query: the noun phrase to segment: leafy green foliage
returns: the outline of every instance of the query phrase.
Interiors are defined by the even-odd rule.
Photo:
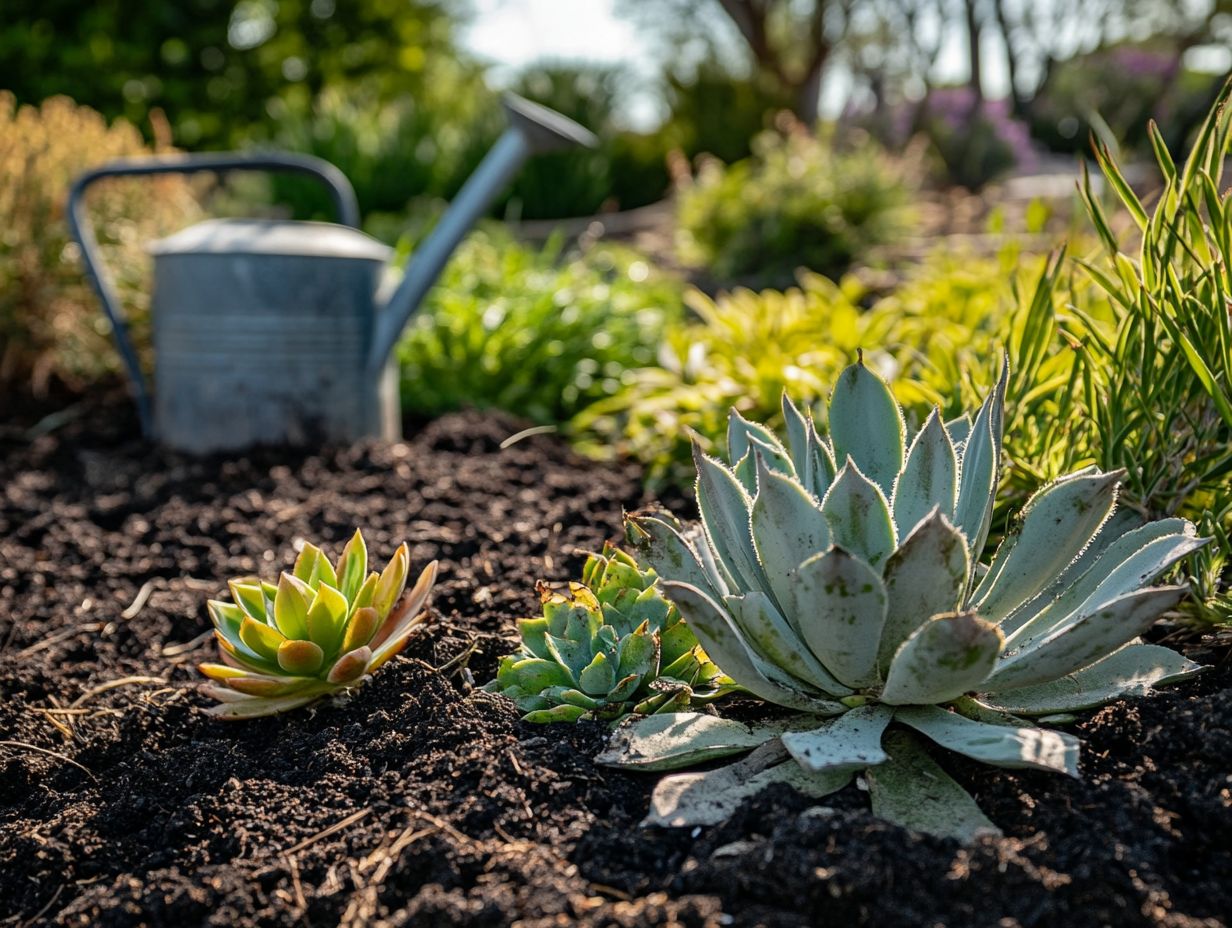
[[[1108,311],[1079,286],[1066,294],[1061,284],[1064,265],[1009,247],[990,259],[950,249],[938,250],[866,310],[866,291],[851,278],[837,284],[816,275],[802,275],[800,287],[781,292],[737,290],[713,300],[693,291],[686,298],[697,320],[671,329],[659,355],[661,366],[630,372],[620,393],[582,412],[572,424],[584,449],[597,455],[614,448],[645,463],[651,485],[684,484],[691,472],[690,435],[698,435],[706,452],[714,451],[725,433],[727,409],[736,408],[746,417],[780,426],[780,398],[784,389],[820,415],[828,387],[860,347],[881,346],[866,353],[866,362],[891,379],[912,420],[920,422],[934,404],[950,419],[990,386],[986,360],[1008,346],[1015,368],[1006,403],[1019,426],[1009,437],[1006,452],[1012,471],[1005,490],[1019,506],[1034,485],[1090,461],[1082,444],[1061,440],[1075,392],[1072,350],[1056,346],[1055,328],[1071,319],[1066,298],[1084,308],[1087,318],[1102,319]]]
[[[404,408],[429,415],[464,407],[505,409],[540,423],[561,423],[593,402],[616,391],[626,371],[650,364],[666,325],[679,311],[679,283],[653,269],[641,256],[617,247],[597,247],[580,254],[563,256],[560,240],[553,240],[540,250],[515,242],[506,232],[474,233],[460,248],[399,345]]]
[[[1102,466],[1126,466],[1129,503],[1148,515],[1187,515],[1223,541],[1232,522],[1232,327],[1228,314],[1232,301],[1232,206],[1221,188],[1223,163],[1232,149],[1232,83],[1228,83],[1201,129],[1187,161],[1178,167],[1153,124],[1149,133],[1165,186],[1153,210],[1149,214],[1106,146],[1097,149],[1098,166],[1139,236],[1135,254],[1122,250],[1113,222],[1087,179],[1082,195],[1105,252],[1081,264],[1107,294],[1115,310],[1113,327],[1088,324],[1079,355],[1082,385]],[[1232,620],[1232,601],[1219,589],[1230,552],[1222,543],[1201,556],[1194,578],[1206,604],[1204,616]]]
[[[0,72],[20,102],[35,103],[53,94],[66,93],[112,118],[120,115],[142,126],[154,106],[170,114],[175,143],[191,148],[227,148],[260,135],[272,111],[306,109],[324,88],[362,83],[375,86],[383,100],[422,94],[461,68],[471,68],[456,51],[449,4],[419,0],[188,0],[176,3],[150,3],[145,0],[109,0],[84,7],[72,0],[6,0],[4,29],[0,36]]]
[[[575,721],[580,718],[614,719],[632,712],[643,714],[673,712],[719,697],[731,687],[703,652],[678,610],[657,591],[655,572],[640,569],[632,557],[608,544],[602,554],[589,557],[583,569],[581,582],[569,584],[567,591],[539,584],[544,615],[518,621],[521,649],[502,660],[497,677],[484,688],[511,697],[531,722]]]
[[[86,280],[64,219],[69,184],[80,172],[114,158],[150,153],[136,129],[121,119],[110,125],[97,113],[60,96],[36,106],[17,106],[12,95],[0,92],[0,215],[4,215],[4,229],[0,236],[0,384],[41,391],[55,380],[78,389],[120,367],[99,303]],[[189,221],[199,212],[190,187],[180,178],[164,177],[129,181],[108,181],[92,189],[88,205],[103,254],[140,349],[148,345],[149,260],[143,245]]]
[[[723,280],[780,285],[790,281],[799,266],[830,275],[843,272],[870,247],[890,241],[903,229],[910,184],[906,170],[870,141],[846,150],[832,139],[819,137],[799,126],[792,126],[782,133],[765,133],[754,142],[754,156],[727,166],[711,159],[703,164],[697,177],[679,192],[680,251],[685,261],[701,265]]]
[[[632,515],[628,532],[709,655],[738,685],[770,702],[817,717],[775,734],[787,754],[761,765],[793,763],[840,789],[855,772],[887,765],[874,809],[909,826],[951,835],[950,815],[918,817],[908,812],[936,793],[933,773],[903,773],[902,759],[883,750],[882,739],[892,725],[983,763],[1077,774],[1078,739],[1022,720],[1090,707],[1193,673],[1200,668],[1177,653],[1136,639],[1185,595],[1185,588],[1148,586],[1204,543],[1185,519],[1145,523],[1115,505],[1122,472],[1089,468],[1061,477],[1035,493],[988,565],[979,563],[993,516],[1004,430],[1008,367],[978,411],[945,423],[937,406],[913,436],[886,382],[859,362],[840,373],[829,402],[828,437],[784,395],[785,439],[733,412],[729,418],[727,463],[696,451],[701,532],[688,536],[655,515]],[[660,785],[657,815],[686,825],[706,795],[670,779]],[[991,826],[955,784],[945,802],[971,833]]]
[[[334,565],[315,545],[305,544],[291,573],[282,573],[277,585],[249,577],[229,582],[234,603],[210,600],[209,611],[215,627],[222,663],[202,663],[198,669],[213,681],[204,691],[220,702],[208,713],[224,719],[254,718],[290,710],[359,684],[399,652],[426,617],[424,610],[437,576],[437,562],[430,563],[403,599],[409,568],[409,549],[402,543],[382,573],[368,572],[368,553],[362,534],[357,530]]]

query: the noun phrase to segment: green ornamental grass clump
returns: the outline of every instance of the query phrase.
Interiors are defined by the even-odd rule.
[[[334,564],[313,544],[304,545],[291,572],[283,572],[276,584],[249,577],[229,582],[233,603],[211,600],[208,605],[220,651],[221,663],[202,663],[199,670],[215,682],[203,689],[220,703],[207,711],[223,719],[254,718],[291,710],[357,685],[397,654],[427,615],[424,611],[438,572],[435,560],[422,571],[412,589],[404,596],[409,570],[409,550],[404,542],[382,572],[369,572],[367,548],[358,529]]]
[[[521,648],[501,662],[497,677],[484,688],[510,697],[526,713],[524,720],[532,722],[575,721],[580,718],[614,719],[633,712],[645,715],[677,711],[712,700],[732,689],[734,684],[709,660],[675,606],[658,592],[655,572],[640,568],[632,557],[608,544],[602,553],[588,558],[580,581],[560,590],[541,582],[542,616],[518,621]]]
[[[1189,522],[1178,518],[1146,523],[1115,505],[1123,473],[1088,468],[1055,480],[1033,496],[989,563],[982,562],[1000,468],[1007,368],[976,414],[945,422],[935,410],[912,436],[887,384],[858,362],[841,373],[830,400],[828,439],[784,397],[785,439],[732,413],[726,463],[697,452],[697,495],[703,535],[690,537],[654,515],[633,516],[628,530],[706,651],[741,687],[798,715],[758,727],[691,713],[640,720],[620,731],[604,762],[659,771],[755,749],[750,757],[714,772],[668,776],[656,789],[650,823],[676,825],[715,823],[756,790],[784,781],[815,797],[843,788],[856,774],[866,778],[876,814],[919,830],[965,838],[996,827],[930,756],[920,740],[988,764],[1077,774],[1079,740],[1032,721],[1085,709],[1193,673],[1199,666],[1170,650],[1137,638],[1181,600],[1184,587],[1149,585],[1204,542]]]

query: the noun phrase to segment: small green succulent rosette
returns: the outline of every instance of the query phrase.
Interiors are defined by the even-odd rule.
[[[276,584],[249,577],[229,582],[234,603],[212,600],[208,603],[222,663],[202,663],[198,669],[214,682],[202,689],[219,703],[206,711],[222,719],[245,719],[275,714],[304,706],[324,696],[358,685],[399,652],[426,617],[425,609],[437,575],[435,560],[422,571],[412,589],[404,595],[409,571],[409,550],[404,542],[381,573],[369,572],[367,548],[358,529],[334,564],[313,544],[304,545],[291,573],[283,572]]]
[[[640,569],[633,557],[609,544],[600,555],[592,555],[584,565],[581,581],[560,589],[541,582],[538,587],[543,605],[543,616],[519,620],[520,650],[502,660],[497,676],[484,689],[509,696],[525,713],[524,721],[545,723],[588,718],[610,720],[632,713],[649,714],[677,711],[712,700],[735,687],[708,659],[689,627],[681,621],[678,609],[657,591],[654,572]]]
[[[909,441],[903,412],[882,380],[858,362],[842,372],[829,404],[829,438],[821,437],[812,419],[783,398],[786,440],[732,412],[726,465],[695,450],[701,534],[687,535],[669,518],[643,514],[630,517],[627,532],[710,657],[745,690],[799,714],[760,728],[691,713],[634,721],[617,731],[604,763],[659,771],[752,750],[750,756],[720,770],[666,777],[656,790],[650,824],[708,824],[720,820],[743,798],[773,782],[787,782],[816,797],[834,792],[861,774],[869,789],[874,813],[924,831],[967,838],[995,827],[923,747],[923,742],[988,764],[1077,774],[1078,739],[1027,720],[1048,721],[1190,675],[1200,667],[1166,647],[1143,643],[1138,637],[1184,596],[1184,587],[1149,585],[1204,543],[1189,522],[1177,518],[1145,523],[1115,505],[1121,475],[1091,468],[1057,479],[1032,497],[988,566],[978,562],[989,532],[1000,461],[1007,368],[978,413],[945,424],[935,409]]]

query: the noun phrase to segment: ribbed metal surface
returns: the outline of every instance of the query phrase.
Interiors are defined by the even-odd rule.
[[[205,452],[268,444],[305,444],[326,440],[349,441],[366,436],[396,437],[398,417],[396,379],[388,369],[378,380],[364,374],[377,314],[375,296],[384,262],[374,258],[163,252],[156,256],[154,335],[156,366],[155,420],[161,441],[186,451]]]

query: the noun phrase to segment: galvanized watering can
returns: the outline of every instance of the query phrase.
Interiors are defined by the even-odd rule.
[[[78,177],[69,194],[69,221],[131,380],[143,433],[171,447],[196,454],[255,445],[400,436],[400,414],[394,345],[462,238],[531,154],[597,143],[592,133],[554,111],[511,95],[505,101],[509,127],[466,182],[429,237],[411,257],[400,284],[388,268],[392,250],[356,229],[360,218],[353,189],[340,170],[317,158],[292,155],[196,155],[116,161]],[[229,219],[205,221],[151,245],[156,267],[152,312],[156,389],[151,391],[142,372],[84,208],[84,193],[93,182],[108,176],[233,171],[237,170],[291,171],[311,175],[329,187],[339,223]]]

